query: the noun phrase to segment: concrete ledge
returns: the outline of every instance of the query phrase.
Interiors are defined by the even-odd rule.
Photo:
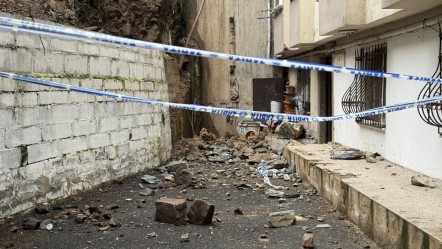
[[[347,215],[350,221],[357,225],[376,243],[382,248],[442,249],[442,181],[435,179],[432,183],[437,188],[424,188],[411,185],[411,176],[417,173],[387,161],[381,161],[377,163],[368,163],[364,160],[330,160],[331,145],[304,145],[295,141],[285,148],[284,154],[289,162],[296,165],[297,174],[317,189],[340,212]]]

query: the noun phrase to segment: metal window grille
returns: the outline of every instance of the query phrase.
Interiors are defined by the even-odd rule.
[[[354,79],[351,85],[344,94],[342,101],[342,105],[343,109],[346,114],[359,112],[373,108],[379,107],[385,105],[385,98],[386,80],[383,78],[374,77],[359,75],[355,75]],[[386,72],[387,52],[387,44],[385,43],[358,49],[356,50],[355,61],[355,66],[361,69]],[[357,117],[356,122],[366,125],[384,129],[386,127],[384,114],[371,116],[358,118]]]
[[[430,125],[438,127],[438,133],[442,136],[442,101],[432,103],[421,106],[418,107],[418,112],[423,121]],[[442,96],[442,84],[439,84],[428,82],[424,87],[419,94],[418,99],[420,99],[438,96]],[[442,78],[442,34],[440,24],[439,25],[439,47],[438,62],[436,70],[432,77]]]
[[[297,102],[298,110],[304,114],[308,115],[310,112],[310,75],[311,71],[309,70],[304,70],[300,69],[298,70],[297,79],[297,83],[295,93],[295,97]]]

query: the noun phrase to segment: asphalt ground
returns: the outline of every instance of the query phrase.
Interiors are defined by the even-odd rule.
[[[218,163],[211,163],[204,160],[199,160],[190,166],[196,177],[204,182],[206,188],[200,189],[186,188],[182,186],[156,189],[155,196],[140,196],[141,186],[148,188],[148,184],[141,183],[140,177],[147,173],[156,175],[161,179],[160,172],[152,170],[115,182],[102,185],[94,189],[51,204],[52,211],[48,214],[38,214],[34,211],[13,218],[0,225],[0,248],[73,248],[153,248],[303,248],[303,236],[309,229],[314,237],[315,248],[324,249],[336,249],[379,248],[356,227],[337,211],[309,185],[280,179],[271,179],[272,184],[287,187],[286,194],[300,194],[300,198],[286,198],[287,204],[281,204],[279,199],[268,198],[265,194],[266,187],[260,189],[257,184],[264,184],[262,176],[253,173],[249,165],[241,161],[232,164]],[[215,205],[215,213],[212,224],[203,226],[190,224],[179,226],[155,222],[155,200],[162,196],[173,198],[187,198],[188,207],[196,199],[205,200]],[[105,207],[112,204],[119,207],[109,211],[112,217],[121,223],[121,227],[104,227],[108,221],[100,217],[96,219],[87,219],[79,224],[69,215],[69,210],[74,212],[89,207]],[[295,225],[279,228],[267,228],[267,213],[294,209],[298,217]],[[50,231],[37,229],[27,230],[21,228],[22,220],[28,217],[33,217],[41,220],[51,218],[54,228]],[[180,236],[189,233],[189,242],[180,242]],[[217,170],[225,170],[216,180],[211,177]],[[319,228],[315,226],[329,224],[331,228]],[[244,214],[235,214],[235,209],[240,209]],[[9,231],[15,226],[19,229],[15,232]]]

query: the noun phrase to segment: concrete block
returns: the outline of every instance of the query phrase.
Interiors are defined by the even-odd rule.
[[[87,119],[95,117],[95,104],[93,103],[83,103],[79,105],[79,118],[82,119]]]
[[[92,99],[88,98],[88,94],[81,93],[75,92],[69,92],[68,95],[68,103],[80,103],[91,102],[91,100]]]
[[[76,105],[72,105],[67,104],[63,105],[56,105],[52,106],[52,109],[53,119],[55,122],[68,121],[78,119],[80,116],[80,112],[79,114],[80,108]]]
[[[7,169],[12,169],[20,167],[21,163],[21,150],[17,148],[12,148],[14,149],[0,150],[0,172],[1,172]]]
[[[10,148],[17,147],[21,145],[26,145],[35,144],[41,142],[42,136],[42,132],[40,128],[35,126],[24,128],[23,128],[15,130],[9,130],[7,134],[6,133],[5,143],[6,147]]]
[[[111,133],[110,135],[111,143],[114,145],[118,145],[126,143],[128,141],[129,141],[130,134],[129,130],[125,129],[126,130],[116,131]]]
[[[0,129],[0,150],[5,148],[5,129]]]
[[[75,121],[72,126],[73,134],[75,136],[79,136],[92,134],[97,132],[97,124],[96,120],[82,120],[78,121]]]
[[[138,114],[138,107],[140,104],[141,103],[129,102],[125,102],[124,105],[124,115],[131,115]]]
[[[40,92],[38,95],[38,102],[40,105],[59,104],[63,104],[68,103],[68,91],[51,91],[49,92]]]
[[[153,66],[152,65],[144,64],[143,67],[143,74],[145,79],[154,80],[155,78],[155,71]]]
[[[10,46],[14,46],[15,44],[14,34],[13,32],[5,31],[1,31],[0,34],[0,46],[6,46],[6,47]]]
[[[48,87],[40,86],[35,84],[20,82],[19,81],[17,85],[19,90],[23,92],[33,92],[44,91],[48,90]]]
[[[140,90],[140,86],[139,82],[135,81],[126,80],[124,86],[125,84],[125,90],[132,91],[138,91]]]
[[[41,41],[39,36],[32,35],[21,33],[16,33],[16,45],[19,47],[36,49],[40,49],[43,48]],[[46,48],[47,48],[47,41],[43,41]]]
[[[132,135],[132,140],[134,140],[143,139],[148,137],[148,132],[145,127],[142,127],[138,128],[132,129],[131,133]]]
[[[15,98],[14,94],[10,93],[2,93],[4,94],[0,94],[0,107],[3,108],[13,107],[15,104]]]
[[[98,44],[94,43],[84,42],[80,42],[79,45],[79,49],[78,51],[82,54],[89,55],[98,56],[102,53],[100,51],[100,47]]]
[[[72,136],[72,122],[68,121],[69,122],[61,122],[50,125],[45,125],[42,130],[42,138],[47,141],[70,137]]]
[[[145,78],[144,74],[143,65],[139,63],[129,63],[129,67],[131,78],[139,79],[143,79]]]
[[[18,106],[27,107],[34,107],[38,105],[38,94],[35,92],[24,92],[26,93],[17,94],[17,100]]]
[[[156,210],[156,220],[161,223],[167,223],[177,225],[186,225],[187,223],[186,219],[187,211],[187,205],[185,199],[174,199],[163,197],[155,202]]]
[[[107,118],[101,118],[99,121],[98,130],[101,134],[102,133],[110,131],[113,131],[117,129],[118,129],[118,117],[109,117]]]
[[[11,67],[11,71],[18,73],[24,72],[26,73],[32,71],[33,67],[34,59],[34,55],[32,51],[25,49],[20,48],[13,52],[12,56]]]
[[[93,149],[103,147],[109,146],[111,143],[109,134],[105,133],[101,133],[97,134],[94,134],[89,136],[89,148]]]
[[[64,59],[65,55],[61,53],[55,52],[48,52],[44,53],[43,51],[36,51],[35,54],[35,58],[39,59],[35,61],[33,65],[33,72],[38,73],[45,73],[60,74],[64,73],[65,70],[64,65]]]
[[[21,166],[22,157],[21,154],[21,150],[18,148],[14,148],[12,149],[0,150],[0,172],[4,172],[5,170],[14,169],[15,169]]]
[[[109,58],[105,57],[90,57],[89,62],[89,71],[91,75],[110,75],[111,73],[111,61]]]
[[[125,61],[117,60],[115,60],[111,62],[111,76],[126,77],[130,77],[129,66],[127,62]]]
[[[140,85],[140,90],[145,91],[153,91],[154,89],[154,83],[152,82],[147,81],[145,82],[141,82]]]
[[[64,62],[64,64],[65,72],[69,74],[77,74],[82,75],[89,74],[88,68],[89,70],[88,62],[89,64],[89,59],[87,56],[75,55],[65,55]]]
[[[57,143],[53,142],[49,142],[45,143],[41,143],[36,145],[32,145],[27,147],[28,155],[28,162],[29,164],[57,157],[59,154]]]
[[[113,79],[103,80],[103,89],[108,90],[122,90],[124,86],[123,87],[123,82],[119,80]]]
[[[92,84],[91,88],[97,90],[102,90],[103,88],[103,80],[101,79],[93,79],[91,83],[92,83]]]
[[[134,152],[135,151],[140,151],[138,150],[149,148],[150,150],[150,147],[148,143],[145,139],[142,139],[138,140],[132,141],[129,143],[130,149],[130,151]]]
[[[25,126],[29,126],[39,124],[47,123],[52,121],[52,118],[51,113],[47,107],[43,107],[37,106],[38,107],[16,109],[15,112],[16,117],[17,115],[17,120],[20,125]]]
[[[130,128],[138,126],[136,123],[136,117],[135,115],[131,116],[133,115],[129,116],[120,116],[119,120],[120,126],[120,128],[123,129]]]
[[[78,44],[79,42],[72,40],[63,40],[61,39],[51,38],[49,42],[49,49],[54,50],[56,50],[65,52],[78,53]]]
[[[60,153],[65,154],[69,154],[74,153],[79,151],[83,151],[88,149],[88,141],[86,136],[81,136],[83,137],[79,137],[64,139],[58,141],[58,146]]]
[[[114,46],[102,46],[101,49],[101,56],[112,58],[120,58],[120,50]]]
[[[136,51],[132,50],[134,49],[127,48],[123,48],[125,49],[120,49],[120,55],[119,57],[120,59],[125,61],[136,62],[138,57]]]
[[[0,91],[3,92],[14,92],[18,89],[17,85],[17,81],[11,79],[1,78],[0,79]],[[0,56],[0,64],[2,59]]]
[[[12,68],[13,55],[12,50],[8,48],[0,48],[0,70],[9,72],[12,71],[13,67]]]

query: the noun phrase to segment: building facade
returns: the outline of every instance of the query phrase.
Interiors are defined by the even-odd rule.
[[[283,9],[274,20],[274,47],[276,56],[281,58],[346,67],[430,77],[441,77],[441,33],[439,25],[442,20],[442,3],[438,1],[384,0],[321,0],[317,1],[303,0],[284,0]],[[373,153],[377,152],[390,161],[429,176],[442,179],[442,105],[440,102],[428,106],[353,120],[306,124],[316,142],[322,143],[332,141]],[[376,107],[442,95],[442,84],[431,84],[424,82],[395,79],[388,79],[295,69],[288,69],[287,76],[290,84],[295,86],[298,104],[298,110],[313,116],[331,116],[362,111]]]

